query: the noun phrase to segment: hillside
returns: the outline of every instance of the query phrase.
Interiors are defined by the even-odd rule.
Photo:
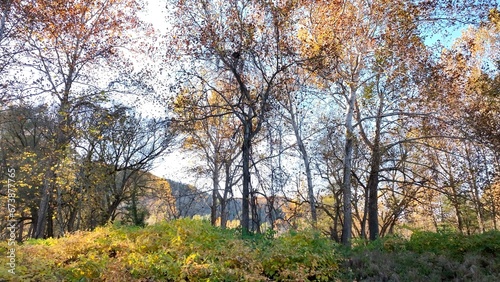
[[[80,232],[58,239],[30,240],[21,245],[9,246],[4,242],[0,243],[0,251],[4,253],[14,248],[15,264],[11,270],[8,263],[2,262],[0,269],[0,281],[355,281],[498,281],[500,277],[500,232],[493,232],[467,237],[452,233],[415,232],[411,238],[389,237],[366,245],[358,240],[352,250],[348,250],[313,232],[306,231],[286,233],[278,237],[271,233],[243,238],[236,229],[222,230],[212,226],[206,221],[183,219],[161,223],[143,228],[113,225],[99,228],[92,232]]]
[[[201,217],[210,215],[210,199],[209,194],[196,188],[195,186],[160,177],[144,171],[139,184],[138,192],[120,205],[117,220],[123,223],[132,223],[137,225],[154,224],[165,220],[169,220],[187,217],[199,216]]]
[[[187,184],[168,179],[163,178],[150,173],[144,173],[143,179],[143,186],[135,201],[135,207],[137,211],[142,212],[142,221],[146,224],[154,224],[166,220],[197,217],[206,218],[210,217],[212,201],[211,196],[211,191],[203,191],[192,185]],[[242,202],[242,198],[229,198],[227,201],[227,217],[229,221],[234,221],[236,225],[240,218]],[[266,223],[269,219],[268,204],[265,198],[261,196],[257,197],[258,215],[261,223]],[[123,222],[131,222],[133,202],[130,200],[122,203],[120,215],[117,219]],[[274,217],[285,217],[283,210],[289,204],[284,197],[275,197],[274,204]]]

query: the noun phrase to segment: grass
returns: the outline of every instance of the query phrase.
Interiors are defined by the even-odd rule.
[[[275,238],[273,233],[251,236],[243,239],[238,230],[222,230],[200,220],[181,219],[142,228],[122,226],[110,226],[99,228],[91,232],[79,232],[60,239],[30,240],[16,247],[16,275],[9,273],[4,262],[0,267],[0,280],[13,281],[355,281],[500,281],[500,232],[493,232],[467,237],[452,233],[417,232],[408,240],[396,236],[388,237],[372,242],[355,241],[352,249],[347,250],[312,231],[290,232]],[[6,254],[9,247],[6,242],[1,242],[0,251]]]

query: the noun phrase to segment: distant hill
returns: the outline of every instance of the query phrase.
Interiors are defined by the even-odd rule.
[[[144,223],[152,224],[166,220],[182,218],[186,217],[191,218],[196,215],[203,216],[210,215],[210,210],[211,200],[209,194],[198,189],[192,185],[186,184],[156,176],[146,171],[141,177],[140,188],[134,201],[129,201],[125,202],[120,206],[121,214],[117,219],[125,222],[131,221],[132,211],[138,213],[143,217]]]
[[[210,218],[212,201],[211,195],[211,191],[203,191],[191,185],[159,177],[150,173],[143,173],[140,192],[134,202],[129,201],[122,203],[120,215],[123,215],[117,218],[124,222],[137,222],[133,218],[132,211],[141,216],[144,224],[154,224],[162,221],[183,218],[191,218],[195,217]],[[239,216],[241,212],[242,198],[233,198],[228,200],[227,206],[228,220],[230,221],[239,220]],[[270,220],[269,215],[269,207],[264,197],[258,197],[257,201],[259,222],[262,223]],[[274,208],[272,212],[274,220],[285,217],[281,208],[286,204],[282,197],[275,198]]]

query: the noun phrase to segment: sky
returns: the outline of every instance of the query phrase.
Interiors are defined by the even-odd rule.
[[[198,160],[181,151],[179,148],[179,144],[174,144],[167,155],[155,161],[154,167],[152,173],[158,176],[168,179],[188,184],[193,184],[200,188],[203,186],[207,185],[207,180],[198,179],[188,170],[195,166]],[[169,25],[167,18],[168,13],[165,1],[147,0],[146,9],[143,14],[143,20],[150,23],[160,32],[167,32]],[[152,104],[153,103],[144,102],[143,106],[139,108],[140,111],[155,115],[161,115],[164,110]]]

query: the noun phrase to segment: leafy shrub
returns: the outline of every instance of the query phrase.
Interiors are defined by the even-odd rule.
[[[437,233],[429,232],[415,232],[407,243],[407,247],[408,249],[418,253],[431,252],[452,257],[452,258],[462,260],[466,254],[477,254],[489,256],[500,253],[500,231],[491,231],[482,234],[478,234],[467,236],[454,232],[441,232]]]
[[[273,240],[271,245],[266,244],[257,249],[262,259],[263,271],[266,277],[275,280],[282,281],[286,280],[293,281],[332,281],[339,271],[338,267],[339,257],[335,251],[337,247],[331,240],[319,236],[319,234],[311,231],[304,231],[299,233],[295,232],[290,232],[281,236],[278,240]]]
[[[465,236],[455,232],[438,232],[438,233],[422,231],[418,231],[413,233],[407,245],[408,249],[414,251],[418,253],[431,252],[438,254],[444,254],[451,255],[451,252],[462,251],[464,246],[463,244],[466,239]]]
[[[470,236],[465,236],[461,234],[450,232],[441,232],[437,233],[420,231],[413,234],[409,240],[396,236],[390,236],[370,242],[356,240],[352,250],[344,253],[346,257],[342,279],[348,281],[356,280],[361,281],[460,281],[500,281],[500,259],[497,254],[500,250],[500,232],[491,232]]]
[[[77,232],[61,239],[30,240],[16,248],[16,276],[12,276],[5,268],[5,264],[0,265],[0,280],[15,281],[340,281],[425,281],[446,281],[463,279],[473,281],[500,281],[500,232],[490,232],[469,237],[452,233],[417,232],[408,240],[398,236],[385,237],[372,242],[355,240],[353,249],[348,250],[312,231],[289,232],[277,237],[273,232],[248,236],[243,239],[239,230],[224,230],[211,226],[209,221],[183,219],[141,228],[116,225],[99,228],[92,232]],[[0,250],[7,250],[7,242],[0,242]]]

